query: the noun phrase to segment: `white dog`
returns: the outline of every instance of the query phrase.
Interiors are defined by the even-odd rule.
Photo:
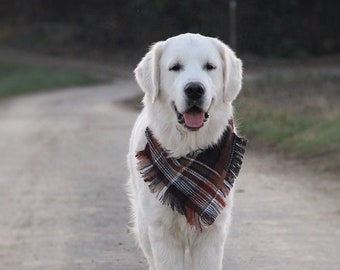
[[[231,219],[231,211],[233,203],[233,188],[227,184],[218,192],[224,200],[211,211],[218,214],[217,218],[204,218],[203,211],[206,207],[195,212],[189,209],[187,203],[178,205],[166,195],[166,183],[159,186],[160,181],[152,184],[151,180],[161,176],[150,172],[152,165],[143,165],[137,154],[146,149],[148,141],[146,133],[147,127],[154,139],[168,158],[179,159],[183,157],[196,157],[201,152],[218,144],[228,125],[233,127],[233,113],[232,102],[237,96],[241,88],[242,74],[242,63],[230,48],[217,39],[202,36],[198,34],[182,34],[154,44],[135,70],[136,81],[145,93],[143,101],[144,107],[136,122],[131,136],[128,160],[130,175],[128,190],[132,206],[133,222],[133,231],[148,261],[151,270],[181,270],[185,269],[204,270],[221,270],[225,243]],[[191,200],[200,204],[200,200],[190,187],[184,201]],[[174,183],[176,189],[183,184],[176,182],[177,176],[166,180]],[[179,168],[178,172],[181,176],[185,174],[185,170]],[[195,179],[195,172],[191,173]],[[177,196],[172,194],[171,198]]]

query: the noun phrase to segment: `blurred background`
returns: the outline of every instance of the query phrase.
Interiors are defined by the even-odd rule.
[[[340,159],[339,135],[340,56],[340,2],[336,0],[319,1],[315,0],[264,0],[260,1],[246,0],[207,0],[185,1],[155,0],[82,0],[57,1],[51,0],[1,0],[0,5],[0,59],[2,74],[0,85],[0,98],[17,93],[82,84],[96,83],[109,80],[116,75],[108,68],[99,68],[102,63],[131,74],[133,68],[151,43],[184,32],[195,32],[219,38],[231,46],[243,60],[245,71],[244,89],[236,107],[242,124],[241,129],[252,141],[252,146],[268,147],[289,156],[301,158],[307,162],[311,162],[316,169],[338,171]],[[41,55],[52,58],[54,70],[45,69],[52,64],[42,60]],[[69,63],[80,59],[93,62],[82,65],[73,65]],[[32,62],[36,72],[30,77],[26,70],[32,70]],[[35,82],[29,84],[23,81],[23,75],[27,80]],[[65,68],[72,69],[72,72],[64,72]],[[62,63],[56,59],[68,59]],[[26,66],[19,64],[24,61]]]
[[[340,6],[339,1],[333,0],[322,1],[312,0],[279,0],[275,1],[267,0],[260,1],[248,0],[212,0],[183,1],[157,0],[89,0],[79,1],[75,0],[65,1],[41,0],[1,0],[0,5],[0,41],[19,47],[29,48],[45,52],[58,54],[63,53],[81,54],[87,52],[112,52],[116,50],[140,50],[152,42],[164,39],[170,36],[185,32],[198,32],[205,35],[214,36],[228,42],[230,35],[230,10],[236,3],[237,48],[240,53],[246,53],[264,56],[275,56],[296,57],[328,55],[338,53],[340,49],[340,20],[339,16]]]

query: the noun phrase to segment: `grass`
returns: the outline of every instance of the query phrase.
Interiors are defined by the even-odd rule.
[[[329,118],[320,116],[318,117],[306,114],[297,114],[281,111],[276,111],[271,108],[256,109],[251,111],[243,111],[248,108],[246,101],[243,104],[238,106],[238,111],[237,118],[240,118],[242,132],[251,138],[262,144],[266,143],[270,146],[278,146],[283,150],[285,149],[307,155],[315,155],[337,151],[340,153],[340,117],[331,117]]]
[[[261,73],[254,79],[246,81],[243,92],[236,103],[236,116],[241,124],[241,130],[250,140],[254,147],[279,152],[312,164],[314,168],[339,173],[340,169],[340,111],[338,106],[340,99],[340,94],[338,88],[340,84],[340,74],[330,74],[324,71],[314,71],[310,73],[306,71],[300,72],[290,72],[283,74],[268,72]]]
[[[13,62],[0,62],[0,98],[21,94],[29,93],[43,90],[61,88],[73,86],[84,85],[99,83],[101,80],[93,76],[75,71],[53,68],[47,68],[32,64],[25,64]]]

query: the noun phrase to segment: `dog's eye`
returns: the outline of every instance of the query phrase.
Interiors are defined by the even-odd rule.
[[[183,67],[180,63],[179,63],[177,63],[175,64],[169,68],[169,71],[179,71],[184,68]]]
[[[212,64],[208,62],[208,63],[205,64],[204,67],[205,70],[210,71],[216,69],[216,68],[217,67]]]

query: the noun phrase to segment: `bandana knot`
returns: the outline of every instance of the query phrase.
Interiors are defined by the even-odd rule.
[[[162,204],[169,205],[172,209],[185,216],[189,224],[199,228],[213,224],[215,220],[221,211],[226,205],[226,198],[233,186],[241,167],[247,140],[237,136],[234,132],[233,121],[231,120],[217,144],[210,147],[204,150],[191,153],[186,156],[178,158],[174,158],[170,156],[170,152],[163,148],[160,144],[154,137],[150,129],[146,128],[145,134],[147,139],[147,143],[145,149],[137,152],[136,156],[138,160],[137,168],[140,172],[145,182],[149,183],[150,191],[155,194]]]

